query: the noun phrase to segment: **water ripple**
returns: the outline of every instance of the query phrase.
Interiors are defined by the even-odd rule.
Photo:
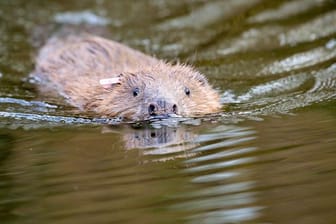
[[[294,45],[299,43],[306,42],[314,41],[323,37],[326,37],[336,33],[336,9],[309,21],[303,24],[293,28],[284,34],[281,34],[279,37],[281,45]]]
[[[261,73],[264,73],[269,74],[269,73],[273,74],[292,71],[310,66],[315,65],[319,63],[327,61],[331,59],[336,58],[336,48],[334,45],[328,44],[328,43],[332,43],[336,40],[332,39],[325,45],[330,45],[328,48],[324,47],[320,47],[306,52],[298,53],[282,60],[275,62],[261,71]]]
[[[0,97],[0,104],[16,104],[22,106],[32,107],[36,107],[47,108],[56,109],[57,107],[58,106],[54,105],[40,101],[29,101],[21,99],[12,98],[4,97]]]
[[[260,0],[251,0],[247,2],[243,0],[229,0],[224,2],[220,1],[214,2],[210,2],[204,5],[193,11],[188,15],[183,16],[166,21],[159,26],[164,29],[171,28],[190,28],[190,27],[198,29],[204,28],[207,26],[211,25],[216,22],[227,19],[233,16],[239,12],[247,9],[254,6]]]
[[[191,151],[197,153],[196,157],[185,160],[186,168],[182,171],[192,176],[190,182],[192,185],[202,185],[202,188],[183,195],[176,196],[181,202],[171,207],[175,210],[183,209],[198,214],[189,216],[187,220],[191,223],[199,222],[216,223],[241,222],[252,220],[259,217],[259,211],[263,208],[255,205],[257,196],[257,192],[254,191],[255,185],[255,181],[246,181],[243,177],[248,175],[244,167],[247,165],[251,166],[258,160],[252,155],[258,153],[258,149],[252,146],[244,147],[244,145],[249,145],[255,138],[256,131],[250,129],[231,126],[220,126],[216,129],[213,129],[207,133],[199,136],[202,144],[207,144],[204,146],[197,147]]]
[[[110,24],[111,22],[109,19],[99,16],[90,11],[86,10],[88,11],[73,12],[69,12],[57,13],[54,17],[55,22],[60,23],[78,25],[83,24],[87,24],[100,26],[104,26]]]
[[[303,13],[309,10],[322,4],[326,1],[324,0],[293,0],[295,1],[286,2],[281,5],[277,8],[276,9],[266,10],[252,17],[247,21],[252,22],[266,22],[271,20],[286,19],[293,16],[297,16],[298,14]]]
[[[210,160],[221,159],[227,157],[243,155],[247,153],[250,153],[256,151],[256,148],[254,147],[246,147],[248,148],[243,148],[239,149],[235,148],[231,150],[226,150],[222,152],[210,154],[211,155],[199,156],[195,158],[191,159],[190,158],[187,162],[189,163],[200,162],[202,162]],[[192,152],[203,151],[207,150],[208,149],[203,149],[197,148]],[[217,145],[217,148],[222,147],[224,147],[221,145]],[[251,140],[254,138],[249,138],[247,140]],[[246,138],[245,140],[239,142],[241,142],[246,141]],[[226,145],[224,146],[229,146],[227,145]]]
[[[193,220],[189,223],[209,223],[213,224],[234,223],[239,223],[249,221],[255,219],[259,217],[263,208],[263,207],[256,206],[254,207],[241,208],[233,209],[228,209],[224,211],[217,211],[207,212],[203,214],[199,215],[195,215],[191,216],[191,220]]]
[[[336,23],[334,22],[336,19],[336,11],[331,11],[310,20],[298,25],[286,26],[278,24],[266,25],[259,27],[253,27],[246,30],[236,37],[226,38],[220,44],[215,46],[215,51],[220,55],[225,55],[243,52],[276,49],[281,49],[281,47],[294,46],[303,43],[316,41],[316,40],[331,36],[336,33]],[[325,54],[326,49],[319,49],[315,54]],[[305,61],[302,57],[299,61],[301,63]]]
[[[334,91],[336,87],[336,64],[334,64],[324,71],[320,72],[316,72],[314,75],[315,79],[315,85],[307,92],[311,93],[318,92],[322,92],[328,90],[330,90],[330,94],[335,93]]]

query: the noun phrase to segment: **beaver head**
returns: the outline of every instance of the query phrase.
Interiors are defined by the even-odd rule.
[[[97,113],[109,116],[118,116],[132,120],[143,120],[154,116],[165,117],[172,115],[178,115],[186,117],[197,116],[211,113],[218,112],[221,107],[218,94],[210,85],[204,76],[190,67],[182,65],[168,65],[163,63],[156,66],[143,69],[137,72],[125,72],[115,77],[101,80],[101,84],[104,86],[104,90],[96,99],[94,105],[90,105]]]

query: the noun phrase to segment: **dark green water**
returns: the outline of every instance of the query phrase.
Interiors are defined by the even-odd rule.
[[[21,223],[297,223],[335,223],[336,187],[336,2],[332,0],[294,0],[290,1],[244,0],[211,1],[195,0],[171,1],[158,0],[134,1],[48,1],[0,0],[0,222],[8,224]],[[145,127],[135,128],[130,125],[108,126],[90,123],[90,119],[79,119],[76,112],[61,101],[40,96],[27,78],[34,67],[34,59],[38,49],[49,36],[65,27],[71,30],[86,30],[124,43],[149,54],[175,61],[188,62],[204,73],[221,94],[225,110],[219,118],[204,121],[196,120],[156,122]]]

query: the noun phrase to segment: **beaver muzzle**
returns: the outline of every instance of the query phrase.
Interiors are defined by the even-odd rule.
[[[160,116],[164,115],[175,114],[175,116],[178,112],[178,109],[176,104],[167,102],[165,99],[158,99],[158,100],[151,102],[148,106],[148,114],[151,116]]]

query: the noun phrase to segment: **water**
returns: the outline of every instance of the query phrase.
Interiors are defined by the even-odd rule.
[[[336,62],[336,3],[331,0],[294,0],[290,1],[242,0],[210,1],[103,1],[33,1],[14,0],[0,2],[0,201],[0,223],[269,223],[335,223],[336,151]],[[204,73],[221,94],[224,112],[215,117],[200,119],[174,119],[133,124],[120,124],[118,120],[95,118],[65,104],[62,99],[38,95],[34,84],[27,77],[34,67],[34,58],[38,49],[49,36],[65,27],[70,30],[86,30],[127,44],[149,54],[175,61],[189,62]]]

